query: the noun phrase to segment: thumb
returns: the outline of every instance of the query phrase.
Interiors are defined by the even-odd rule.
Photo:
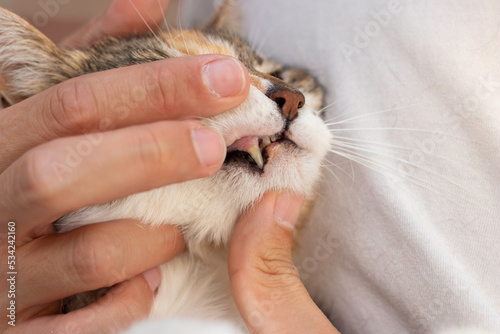
[[[300,212],[302,204],[302,198],[289,194],[269,194],[264,196],[263,200],[242,217],[235,229],[231,242],[229,254],[229,270],[232,292],[237,306],[245,322],[252,333],[337,333],[331,324],[314,303],[300,280],[298,272],[292,261],[293,229]]]

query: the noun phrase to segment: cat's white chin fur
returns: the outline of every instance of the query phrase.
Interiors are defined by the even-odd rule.
[[[300,115],[289,127],[288,136],[296,145],[282,145],[281,152],[268,161],[261,173],[244,166],[228,163],[215,176],[172,185],[135,195],[104,205],[87,208],[63,218],[59,223],[60,232],[64,232],[88,224],[125,218],[135,218],[150,224],[172,224],[181,226],[190,252],[160,266],[163,277],[151,316],[168,317],[184,317],[192,315],[204,319],[223,318],[241,321],[231,296],[227,268],[227,254],[224,246],[229,242],[235,224],[243,211],[262,197],[266,192],[288,190],[299,194],[310,195],[321,172],[321,163],[330,147],[331,135],[323,121],[306,104],[301,110]],[[257,89],[251,86],[249,98],[237,108],[204,121],[208,125],[220,131],[229,147],[236,139],[248,136],[271,136],[283,130],[285,123],[282,115],[276,104]]]

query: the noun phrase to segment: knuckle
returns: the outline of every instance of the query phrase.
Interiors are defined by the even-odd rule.
[[[254,267],[259,276],[263,276],[264,280],[259,280],[263,284],[271,288],[274,288],[286,286],[290,283],[294,283],[300,280],[299,273],[290,258],[289,252],[283,249],[277,248],[270,248],[263,251],[254,263]]]
[[[123,284],[128,284],[129,286],[128,288],[130,290],[126,299],[122,298],[117,305],[120,310],[119,314],[127,314],[126,319],[134,319],[142,317],[147,316],[152,307],[153,301],[153,295],[151,291],[146,282],[140,283],[136,280],[132,280]],[[129,301],[131,300],[135,301],[132,303]]]
[[[52,207],[55,201],[56,201],[59,184],[50,166],[53,162],[50,149],[43,146],[34,149],[27,152],[21,160],[18,170],[21,187],[20,192],[31,202],[43,202],[45,206]]]
[[[92,289],[108,286],[115,284],[123,279],[123,271],[117,270],[124,267],[119,266],[120,252],[110,236],[93,229],[85,229],[82,233],[78,234],[72,246],[71,259],[72,266],[76,279],[85,285]]]
[[[54,93],[50,95],[48,108],[52,119],[56,123],[56,127],[60,129],[59,131],[65,134],[84,133],[97,126],[98,120],[96,113],[98,107],[95,92],[91,85],[82,80],[71,79],[60,85],[56,86]]]
[[[186,244],[183,236],[181,231],[178,227],[174,226],[167,226],[168,230],[167,233],[161,233],[161,235],[165,238],[163,242],[161,243],[164,245],[169,245],[169,249],[174,251],[176,255],[184,250],[185,250]],[[170,255],[170,251],[169,254],[167,255]]]
[[[182,92],[182,84],[180,80],[182,80],[169,66],[163,66],[159,68],[157,76],[157,83],[159,88],[157,92],[156,97],[159,101],[159,105],[161,105],[165,111],[175,111],[178,105],[180,96],[186,97],[186,92]],[[177,84],[174,84],[172,78],[175,78]]]
[[[117,309],[117,313],[122,315],[126,319],[136,319],[147,315],[148,308],[145,304],[144,300],[141,302],[137,302],[141,300],[138,296],[133,296],[137,298],[135,298],[133,303],[130,303],[130,301],[121,300],[120,302],[115,305]]]
[[[147,173],[156,170],[158,166],[162,166],[164,159],[164,154],[161,140],[158,138],[158,134],[152,129],[146,129],[137,134],[136,139],[136,144],[138,148],[139,154],[139,162],[143,170]]]

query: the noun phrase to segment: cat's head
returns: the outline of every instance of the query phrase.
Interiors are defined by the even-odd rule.
[[[254,52],[247,44],[237,37],[220,29],[221,20],[216,20],[210,29],[158,33],[158,38],[154,36],[132,38],[126,40],[110,39],[86,50],[74,51],[63,51],[23,20],[11,13],[0,9],[0,90],[10,103],[15,103],[70,78],[96,71],[139,64],[167,58],[191,55],[221,53],[237,58],[247,67],[251,80],[251,88],[246,102],[234,109],[201,122],[220,130],[224,137],[228,150],[227,158],[221,170],[215,176],[171,187],[168,196],[172,202],[183,201],[171,206],[171,210],[177,210],[175,223],[187,226],[188,233],[218,242],[227,242],[237,215],[267,192],[288,190],[309,196],[320,174],[322,162],[329,148],[330,134],[319,113],[323,103],[323,92],[315,80],[305,72],[297,69],[288,69]],[[156,217],[144,217],[151,221]]]

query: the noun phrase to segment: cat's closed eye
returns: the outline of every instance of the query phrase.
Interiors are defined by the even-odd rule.
[[[272,76],[279,79],[282,79],[282,71],[280,70],[276,71],[275,71],[269,74]]]

